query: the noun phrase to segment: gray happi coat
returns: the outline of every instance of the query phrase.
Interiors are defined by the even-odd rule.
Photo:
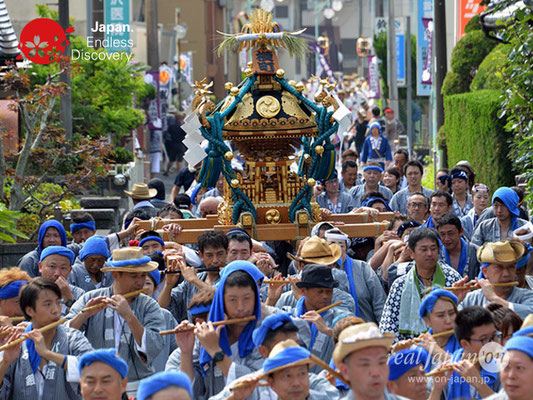
[[[505,300],[510,303],[510,308],[524,320],[529,314],[533,313],[533,291],[523,288],[513,287],[510,293]],[[460,304],[459,307],[460,309],[476,305],[485,306],[489,303],[485,297],[481,288],[468,293]]]
[[[471,243],[478,247],[487,242],[491,242],[504,241],[511,238],[513,235],[513,231],[511,227],[506,235],[502,235],[500,229],[500,225],[497,218],[495,216],[494,218],[490,218],[480,222],[479,221],[477,225],[472,236]],[[527,221],[519,218],[517,218],[517,226],[520,227],[528,223]]]
[[[90,275],[85,267],[82,262],[77,262],[73,266],[70,274],[68,279],[69,283],[78,287],[82,289],[86,292],[97,289]],[[101,288],[111,286],[113,283],[112,272],[106,272],[102,274]]]
[[[310,388],[307,400],[336,400],[340,397],[337,389],[331,385],[329,381],[319,375],[313,373],[309,373]],[[278,400],[277,394],[271,390],[269,386],[258,386],[247,400]],[[212,397],[208,400],[224,400],[232,393],[228,385],[223,391]]]
[[[128,382],[134,382],[149,376],[155,372],[153,365],[154,360],[162,351],[164,344],[163,337],[159,335],[159,331],[165,326],[165,321],[159,305],[155,300],[141,293],[129,304],[133,312],[144,327],[146,339],[146,354],[141,355],[137,350],[135,340],[128,324],[124,322],[118,353],[127,363],[129,368],[128,377]],[[110,348],[115,348],[114,310],[107,308],[91,317],[79,328],[86,336],[95,349]],[[66,318],[70,320],[79,314],[89,300],[100,296],[111,297],[113,293],[113,288],[109,287],[92,291],[82,296],[72,307]]]
[[[165,370],[165,366],[169,357],[177,348],[177,344],[175,339],[175,335],[167,335],[163,336],[164,344],[163,349],[153,362],[153,366],[156,372],[160,372]],[[175,328],[178,324],[176,320],[173,316],[169,311],[165,309],[161,309],[165,322],[164,330],[170,330]]]
[[[0,389],[0,398],[3,400],[36,400],[38,397],[38,390],[34,373],[30,364],[26,341],[21,345],[21,351],[19,356],[9,367],[4,377],[3,383]],[[48,361],[47,366],[47,372],[44,381],[44,386],[42,400],[82,400],[78,383],[71,383],[67,381],[66,375],[66,371],[52,361]],[[57,353],[79,357],[84,354],[93,350],[92,346],[82,333],[77,330],[61,325],[57,327],[55,336],[53,340],[51,350]]]
[[[195,400],[206,400],[222,391],[226,385],[227,380],[220,368],[212,361],[206,364],[205,377],[202,372],[199,362],[201,344],[195,338],[195,346],[193,352],[193,362],[195,377],[193,383],[193,392]],[[247,370],[256,371],[261,368],[264,360],[261,356],[256,347],[249,355],[242,359],[239,356],[238,351],[234,351],[234,347],[232,345],[232,354],[230,357],[234,364],[230,367],[229,375],[234,374],[237,366],[242,366]],[[181,363],[181,351],[178,347],[171,355],[168,359],[165,370],[180,369]],[[227,377],[231,381],[231,376]]]

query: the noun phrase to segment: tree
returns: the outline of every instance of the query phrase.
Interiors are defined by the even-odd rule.
[[[104,176],[108,168],[104,158],[109,157],[109,147],[101,141],[78,137],[73,143],[66,143],[63,130],[50,122],[50,118],[59,95],[66,89],[65,85],[59,82],[59,75],[66,68],[64,60],[56,73],[47,76],[45,83],[32,86],[30,76],[32,70],[19,70],[13,65],[5,75],[0,87],[5,91],[13,93],[11,108],[18,111],[22,122],[23,140],[21,150],[15,154],[6,154],[3,147],[3,140],[0,140],[0,182],[2,189],[9,180],[10,186],[8,191],[3,193],[5,202],[9,204],[9,210],[14,211],[22,210],[25,204],[30,201],[44,202],[33,195],[51,175],[62,175],[61,182],[65,188],[64,195],[49,200],[49,207],[61,200],[65,194],[79,192],[94,184],[97,177]]]
[[[530,5],[526,5],[521,9],[516,11],[511,22],[501,26],[504,30],[504,36],[509,42],[512,47],[503,70],[504,93],[500,117],[507,118],[506,130],[512,134],[510,158],[526,180],[529,194],[528,198],[530,203],[533,203],[533,28],[533,10]],[[501,7],[508,7],[514,2],[504,1]]]

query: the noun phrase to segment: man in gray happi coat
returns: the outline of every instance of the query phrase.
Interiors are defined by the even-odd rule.
[[[333,288],[338,286],[338,282],[334,280],[331,268],[324,265],[312,264],[307,266],[303,269],[301,282],[296,283],[302,294],[294,307],[283,307],[284,310],[292,313],[294,317],[301,318],[309,323],[299,326],[299,336],[309,350],[318,357],[323,360],[330,360],[334,349],[333,332],[333,323],[338,317],[346,314],[344,310],[338,308],[338,307],[324,311],[319,314],[317,310],[332,304]],[[311,368],[311,372],[320,372],[320,368],[316,366]]]
[[[117,249],[113,253],[113,259],[108,262],[110,266],[102,269],[103,272],[112,271],[114,281],[113,286],[92,291],[82,296],[72,307],[68,317],[70,326],[83,332],[96,349],[113,347],[118,349],[118,353],[128,364],[129,368],[127,394],[134,394],[140,380],[154,373],[153,361],[163,349],[163,338],[159,334],[160,329],[166,325],[159,306],[155,300],[143,294],[125,299],[125,294],[143,289],[147,273],[156,269],[158,264],[142,254],[142,249],[137,247]],[[106,307],[83,312],[83,308],[105,303]]]
[[[78,357],[93,350],[89,342],[81,333],[62,324],[52,329],[42,332],[35,330],[59,320],[61,313],[61,293],[59,287],[49,279],[43,278],[37,278],[21,290],[20,299],[20,305],[27,320],[31,321],[28,331],[29,340],[5,350],[0,365],[0,398],[12,400],[82,400],[79,388]],[[20,333],[13,333],[9,340],[15,339]]]
[[[516,262],[522,258],[527,250],[522,242],[514,241],[507,241],[503,242],[495,242],[487,243],[478,249],[478,258],[482,265],[481,271],[486,279],[480,279],[478,282],[481,288],[467,293],[464,299],[460,304],[460,309],[475,305],[484,306],[489,303],[496,303],[512,310],[523,319],[533,312],[533,291],[517,287],[494,287],[493,284],[498,284],[514,282],[516,278]]]
[[[433,191],[422,186],[423,167],[420,162],[411,160],[404,167],[404,173],[408,183],[407,187],[395,193],[390,202],[390,206],[394,211],[398,211],[403,214],[407,214],[407,207],[410,195],[416,192],[422,192],[428,200],[433,192]]]

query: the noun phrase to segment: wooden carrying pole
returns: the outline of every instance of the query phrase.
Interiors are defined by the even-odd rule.
[[[170,240],[172,239],[167,231],[160,230],[165,224],[172,223],[176,223],[182,226],[182,230],[180,234],[173,239],[182,244],[187,244],[196,243],[199,236],[207,230],[221,231],[226,233],[231,229],[236,227],[236,225],[219,225],[216,216],[213,218],[209,218],[193,220],[160,220],[140,221],[138,229],[151,230],[155,230],[161,234],[164,240]],[[344,224],[339,227],[351,238],[356,237],[376,237],[382,234],[388,227],[389,223],[387,220],[379,222],[362,222],[372,220],[367,214],[334,214],[329,222],[339,222]],[[254,230],[248,227],[243,228],[258,241],[268,241],[291,240],[299,236],[308,234],[306,226],[299,227],[296,223],[279,223],[281,224],[256,225]],[[377,217],[379,221],[383,217]]]

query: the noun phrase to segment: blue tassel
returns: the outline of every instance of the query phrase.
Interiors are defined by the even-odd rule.
[[[202,166],[199,177],[199,181],[203,187],[215,187],[223,167],[223,161],[218,152],[212,150],[208,152],[208,157],[203,160]]]
[[[315,179],[318,181],[325,181],[331,178],[335,172],[335,164],[336,156],[334,147],[331,143],[327,143],[324,147],[324,151],[319,160],[318,170]]]

